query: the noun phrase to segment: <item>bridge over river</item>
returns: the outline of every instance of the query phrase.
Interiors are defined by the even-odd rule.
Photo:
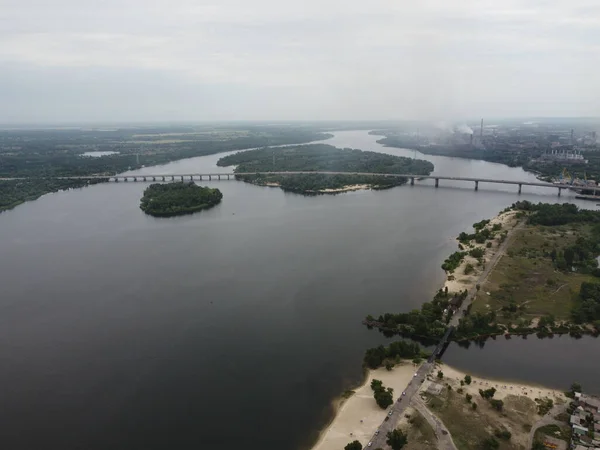
[[[287,175],[310,174],[337,175],[350,175],[405,178],[409,180],[411,185],[415,185],[415,180],[431,179],[435,180],[435,187],[439,187],[440,180],[462,181],[474,183],[474,187],[477,191],[480,183],[502,184],[518,186],[518,193],[522,192],[522,186],[532,186],[557,189],[559,197],[563,189],[577,189],[569,184],[555,184],[543,182],[538,182],[511,180],[433,175],[402,174],[361,172],[315,171],[273,171],[271,172],[246,172],[212,173],[158,174],[119,175],[107,176],[99,175],[64,177],[55,177],[63,179],[91,179],[106,180],[110,182],[133,182],[193,180],[227,180],[236,179],[236,175]],[[12,180],[25,178],[3,178],[3,180]]]

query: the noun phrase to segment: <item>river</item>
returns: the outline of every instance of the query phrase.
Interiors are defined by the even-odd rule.
[[[330,415],[330,400],[361,379],[361,361],[365,348],[384,342],[383,336],[360,325],[365,314],[413,309],[429,299],[445,278],[439,264],[456,246],[455,236],[473,223],[494,215],[519,198],[534,201],[556,201],[556,190],[526,187],[518,197],[515,186],[481,185],[477,193],[470,183],[442,182],[437,190],[429,180],[384,191],[360,191],[333,196],[306,197],[233,181],[201,182],[219,188],[225,196],[220,206],[193,216],[163,219],[145,216],[138,207],[144,183],[112,183],[48,195],[0,215],[0,308],[0,405],[0,445],[12,449],[52,448],[119,449],[213,448],[232,449],[241,447],[292,450],[307,444]],[[444,358],[458,367],[484,375],[496,375],[566,387],[573,380],[600,379],[600,362],[585,355],[598,354],[600,340],[540,340],[529,338],[526,343],[518,340],[489,342],[484,349],[450,347]],[[498,164],[453,158],[423,156],[435,164],[435,174],[535,181],[534,175]],[[365,131],[338,132],[326,143],[413,157],[414,151],[383,148]],[[215,172],[220,154],[180,161],[135,173]],[[563,366],[562,357],[572,365],[573,377]],[[555,366],[555,375],[539,373]]]

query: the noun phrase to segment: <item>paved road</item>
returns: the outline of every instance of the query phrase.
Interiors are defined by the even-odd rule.
[[[439,450],[457,450],[456,446],[455,446],[451,436],[447,429],[443,424],[442,421],[429,410],[418,395],[417,395],[412,398],[411,404],[427,421],[431,426],[435,432],[438,441],[437,448]]]
[[[559,421],[553,418],[561,413],[565,412],[569,404],[565,403],[563,404],[555,404],[551,410],[544,416],[532,426],[529,436],[528,445],[528,449],[532,448],[535,432],[539,428],[547,425],[554,424],[560,426],[566,426],[565,422]]]
[[[486,267],[477,280],[476,284],[483,285],[489,275],[505,252],[508,245],[514,239],[515,231],[521,228],[525,225],[525,222],[523,221],[510,231],[505,241],[501,244],[492,258],[486,262]],[[477,293],[476,285],[469,292],[462,305],[460,310],[456,312],[454,316],[451,319],[449,325],[458,326],[459,321],[464,315],[466,310],[476,297]]]
[[[417,393],[426,377],[432,370],[434,366],[434,358],[430,358],[427,362],[421,365],[405,390],[405,395],[400,394],[398,401],[393,404],[388,412],[387,421],[384,421],[370,441],[371,445],[366,447],[371,449],[384,448],[388,448],[386,441],[387,432],[391,431],[396,428],[397,423],[413,398],[415,402],[419,401]],[[482,284],[496,265],[500,258],[504,253],[510,241],[513,239],[515,231],[523,226],[524,222],[519,224],[509,232],[509,234],[505,240],[500,246],[495,254],[486,264],[486,268],[477,280],[477,284]],[[459,321],[464,315],[465,311],[472,302],[477,292],[476,287],[473,287],[464,301],[462,307],[451,319],[450,325],[457,326]]]
[[[418,392],[423,381],[433,368],[433,363],[427,362],[421,365],[414,376],[411,380],[406,388],[404,397],[401,392],[398,400],[391,406],[389,410],[392,414],[388,416],[388,420],[383,422],[379,429],[378,434],[374,435],[371,440],[371,449],[383,448],[387,448],[386,439],[387,432],[394,430],[398,422],[414,396]]]

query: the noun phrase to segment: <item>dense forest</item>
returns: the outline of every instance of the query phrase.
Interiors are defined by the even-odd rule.
[[[217,189],[213,189],[206,187],[201,187],[192,182],[174,182],[176,183],[158,184],[152,184],[145,190],[139,207],[146,213],[153,216],[162,217],[167,217],[186,214],[191,214],[214,206],[220,202],[222,198],[222,193]]]
[[[430,162],[385,154],[348,149],[341,149],[328,145],[315,144],[302,146],[273,149],[266,148],[239,153],[222,158],[216,163],[220,166],[237,165],[235,172],[245,172],[314,171],[351,172],[399,174],[405,173],[424,175],[431,173],[433,166]],[[340,189],[350,185],[364,184],[376,189],[384,189],[406,183],[405,178],[364,175],[340,175],[312,174],[284,175],[272,174],[274,175],[239,175],[238,178],[251,183],[262,185],[275,184],[287,191],[309,194],[319,193],[329,189]]]
[[[101,179],[87,180],[73,179],[39,178],[34,179],[4,181],[0,181],[0,212],[6,210],[11,209],[24,202],[35,200],[47,193],[76,188],[80,188],[105,181]]]
[[[38,199],[42,194],[106,181],[58,180],[50,177],[86,176],[91,175],[112,175],[141,167],[162,164],[181,159],[253,147],[309,142],[326,138],[330,136],[310,129],[285,126],[275,127],[270,126],[220,127],[174,127],[128,128],[110,130],[57,129],[53,130],[14,130],[0,131],[0,178],[32,178],[28,180],[0,181],[0,211],[12,208],[23,202]],[[118,153],[99,157],[81,156],[87,151],[110,151]]]

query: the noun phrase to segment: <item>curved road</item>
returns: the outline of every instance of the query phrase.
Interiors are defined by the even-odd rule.
[[[446,427],[444,426],[442,421],[429,410],[418,395],[413,398],[411,404],[428,422],[435,432],[438,442],[437,446],[438,450],[457,450],[452,438]]]

